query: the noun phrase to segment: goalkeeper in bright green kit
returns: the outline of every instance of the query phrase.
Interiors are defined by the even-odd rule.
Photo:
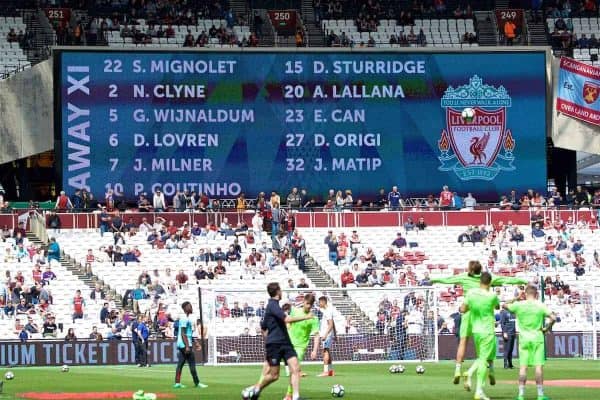
[[[519,377],[519,392],[517,400],[524,400],[527,371],[528,366],[535,367],[535,376],[537,388],[537,400],[549,400],[544,394],[543,385],[543,366],[545,363],[545,348],[544,333],[548,332],[556,321],[556,316],[544,304],[537,300],[537,296],[538,292],[535,286],[529,285],[526,289],[526,301],[515,302],[517,299],[511,301],[504,305],[505,308],[516,315],[519,331],[519,362],[520,366]],[[547,317],[548,319],[548,325],[544,326]]]
[[[299,362],[302,362],[311,337],[314,335],[313,349],[310,356],[312,360],[316,358],[320,343],[320,338],[318,334],[319,330],[319,321],[317,317],[300,321],[292,324],[288,324],[288,333]],[[290,307],[289,316],[293,318],[298,317],[305,317],[311,314],[312,308],[315,302],[315,298],[313,294],[305,294],[302,307]],[[291,400],[293,392],[291,385],[289,385],[286,396],[284,400]],[[286,372],[289,376],[288,368],[286,365]],[[265,373],[265,369],[263,369],[263,376]]]
[[[462,312],[470,311],[471,327],[477,356],[477,360],[475,361],[477,382],[474,400],[490,400],[483,391],[483,387],[488,373],[493,374],[493,361],[496,357],[495,310],[499,308],[500,304],[498,296],[489,290],[492,282],[492,275],[484,271],[480,277],[480,287],[469,291],[461,308]]]
[[[435,278],[431,279],[431,283],[459,285],[463,288],[463,296],[467,296],[472,289],[478,289],[480,286],[480,276],[482,272],[482,264],[478,261],[470,261],[468,265],[468,269],[466,273],[443,278]],[[453,383],[458,384],[460,380],[462,365],[465,356],[467,340],[472,336],[471,321],[468,312],[462,314],[460,328],[460,340],[456,357],[456,365]],[[492,287],[507,285],[526,285],[528,281],[520,278],[510,277],[492,276],[491,283]],[[495,379],[493,373],[490,376],[490,384],[495,385]],[[475,366],[474,364],[467,374],[469,378],[474,371]]]

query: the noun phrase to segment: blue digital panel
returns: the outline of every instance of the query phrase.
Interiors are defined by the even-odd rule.
[[[373,198],[379,188],[397,185],[404,196],[419,196],[439,192],[443,184],[463,195],[471,191],[480,199],[496,200],[500,194],[528,189],[543,190],[546,185],[546,52],[540,51],[436,53],[424,52],[273,52],[144,52],[64,50],[59,53],[58,88],[63,187],[68,192],[84,187],[101,197],[107,188],[113,188],[130,198],[161,188],[167,196],[179,189],[206,193],[211,197],[234,197],[242,191],[249,197],[273,190],[285,194],[292,186],[306,187],[311,195],[322,197],[329,189],[352,189],[355,198]]]

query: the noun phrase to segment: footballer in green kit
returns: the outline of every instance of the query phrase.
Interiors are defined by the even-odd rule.
[[[476,368],[477,383],[474,400],[487,400],[489,399],[483,391],[483,387],[488,373],[493,377],[493,361],[496,356],[495,315],[495,310],[499,308],[500,304],[498,296],[489,290],[492,282],[492,275],[484,271],[480,277],[480,288],[471,290],[465,298],[465,301],[461,307],[461,312],[470,312],[471,326],[477,357],[475,362]],[[470,378],[466,385],[470,388]]]
[[[528,367],[534,367],[537,390],[537,400],[549,400],[544,394],[543,385],[543,367],[545,363],[545,345],[544,334],[550,330],[556,321],[556,316],[544,304],[537,300],[538,292],[536,286],[528,285],[525,291],[526,295],[526,300],[520,301],[513,300],[504,305],[504,308],[516,315],[519,332],[519,362],[520,366],[519,377],[519,393],[516,400],[524,400]],[[544,324],[548,318],[548,325]]]
[[[478,261],[470,261],[466,273],[443,278],[435,278],[431,279],[431,283],[458,285],[463,288],[463,296],[467,296],[471,290],[480,288],[480,277],[482,270],[482,264]],[[460,380],[462,367],[466,350],[467,339],[472,336],[472,327],[471,320],[468,312],[462,314],[460,328],[460,340],[456,357],[456,365],[453,383],[458,384]],[[525,285],[529,282],[524,279],[512,277],[492,276],[491,285],[493,287],[507,285]],[[474,370],[474,365],[466,375],[470,377]],[[495,382],[491,382],[492,386]]]

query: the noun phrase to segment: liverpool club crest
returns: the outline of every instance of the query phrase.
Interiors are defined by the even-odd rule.
[[[455,88],[449,86],[441,100],[441,106],[446,109],[446,127],[442,131],[438,146],[441,153],[438,157],[441,163],[439,171],[454,171],[460,180],[493,180],[500,171],[515,171],[513,164],[514,159],[513,152],[516,143],[511,132],[507,127],[506,111],[511,105],[511,99],[503,86],[497,88],[484,84],[479,76],[473,76],[468,84]]]

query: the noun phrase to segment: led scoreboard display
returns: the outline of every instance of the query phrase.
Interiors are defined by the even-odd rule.
[[[160,189],[168,196],[183,189],[222,198],[234,197],[243,191],[248,197],[273,189],[285,194],[292,186],[306,187],[311,195],[322,197],[328,189],[352,189],[355,198],[372,199],[379,188],[397,185],[406,197],[436,193],[446,184],[461,194],[472,192],[491,200],[511,190],[544,189],[546,181],[547,52],[540,50],[490,52],[342,51],[277,51],[273,50],[229,51],[112,51],[63,48],[55,53],[55,133],[57,157],[63,189],[69,192],[82,187],[101,197],[109,187],[131,198]],[[465,107],[473,109],[474,119],[463,118]]]

